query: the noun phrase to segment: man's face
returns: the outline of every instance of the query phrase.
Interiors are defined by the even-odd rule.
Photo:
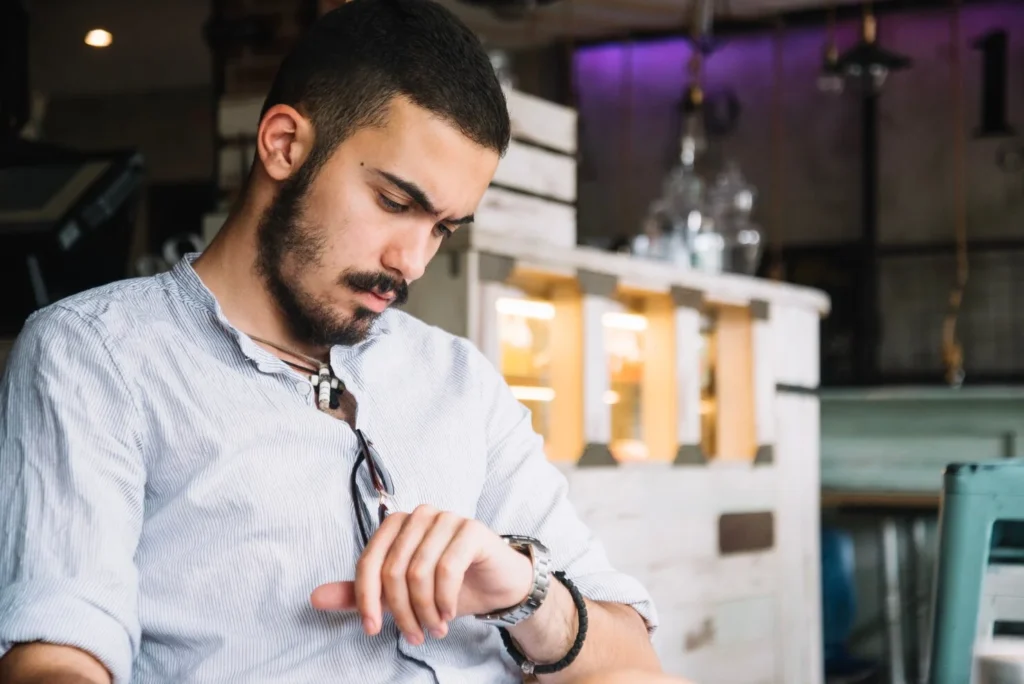
[[[324,165],[314,173],[306,163],[283,182],[259,226],[258,269],[299,340],[315,346],[352,345],[364,339],[375,319],[389,306],[406,301],[408,284],[420,277],[448,233],[469,222],[496,169],[499,155],[477,144],[449,124],[400,97],[392,101],[386,126],[362,128],[341,143]]]

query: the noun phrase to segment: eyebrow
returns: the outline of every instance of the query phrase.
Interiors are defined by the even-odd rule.
[[[412,182],[401,178],[390,173],[380,170],[376,170],[376,173],[409,196],[413,201],[429,214],[435,217],[439,217],[439,213],[436,208],[427,195],[419,186]],[[475,215],[471,214],[460,218],[446,220],[445,223],[456,225],[464,225],[472,223]]]

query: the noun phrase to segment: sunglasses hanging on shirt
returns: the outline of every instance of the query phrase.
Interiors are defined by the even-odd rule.
[[[350,474],[350,490],[360,539],[365,548],[372,533],[372,520],[376,517],[378,527],[395,508],[393,503],[394,487],[371,441],[355,425],[354,397],[349,392],[346,398],[348,416],[343,417],[334,412],[338,410],[346,393],[346,388],[343,382],[333,374],[327,363],[250,334],[250,338],[309,364],[296,363],[282,358],[283,362],[295,369],[310,374],[308,378],[317,393],[318,407],[321,411],[348,421],[356,435],[358,442],[358,454]],[[360,466],[365,463],[373,493],[377,499],[377,515],[373,516],[360,493],[358,473]]]

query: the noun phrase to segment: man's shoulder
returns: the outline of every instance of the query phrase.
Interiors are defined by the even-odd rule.
[[[132,330],[137,330],[159,318],[165,318],[171,315],[172,301],[168,292],[169,284],[165,273],[161,275],[131,278],[96,287],[71,295],[33,312],[26,322],[26,330],[51,327],[55,324],[74,320],[102,335],[117,338]]]
[[[112,354],[125,344],[141,338],[154,323],[173,317],[173,298],[168,291],[168,283],[165,277],[159,275],[126,279],[86,290],[66,297],[33,312],[27,319],[14,344],[9,363],[22,359],[46,358],[54,355],[85,354],[83,346],[97,353],[105,348],[104,354]]]

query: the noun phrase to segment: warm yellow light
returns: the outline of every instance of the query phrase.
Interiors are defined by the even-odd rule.
[[[537,386],[510,386],[511,391],[517,400],[524,401],[550,402],[555,398],[555,393],[552,388]]]
[[[647,446],[642,440],[625,439],[614,441],[609,447],[617,461],[640,461],[649,459],[649,451]]]
[[[620,401],[620,397],[619,393],[613,390],[607,390],[604,394],[604,403],[611,405],[615,405]]]
[[[503,314],[545,320],[550,320],[554,318],[555,314],[555,306],[549,303],[541,301],[510,298],[499,298],[496,302],[496,308],[499,314]]]
[[[606,312],[602,317],[602,322],[605,327],[638,332],[646,330],[647,326],[647,320],[644,316],[633,314],[614,312]]]
[[[93,29],[88,32],[85,38],[85,43],[90,46],[100,48],[109,46],[112,42],[112,34],[106,30],[100,29]]]

